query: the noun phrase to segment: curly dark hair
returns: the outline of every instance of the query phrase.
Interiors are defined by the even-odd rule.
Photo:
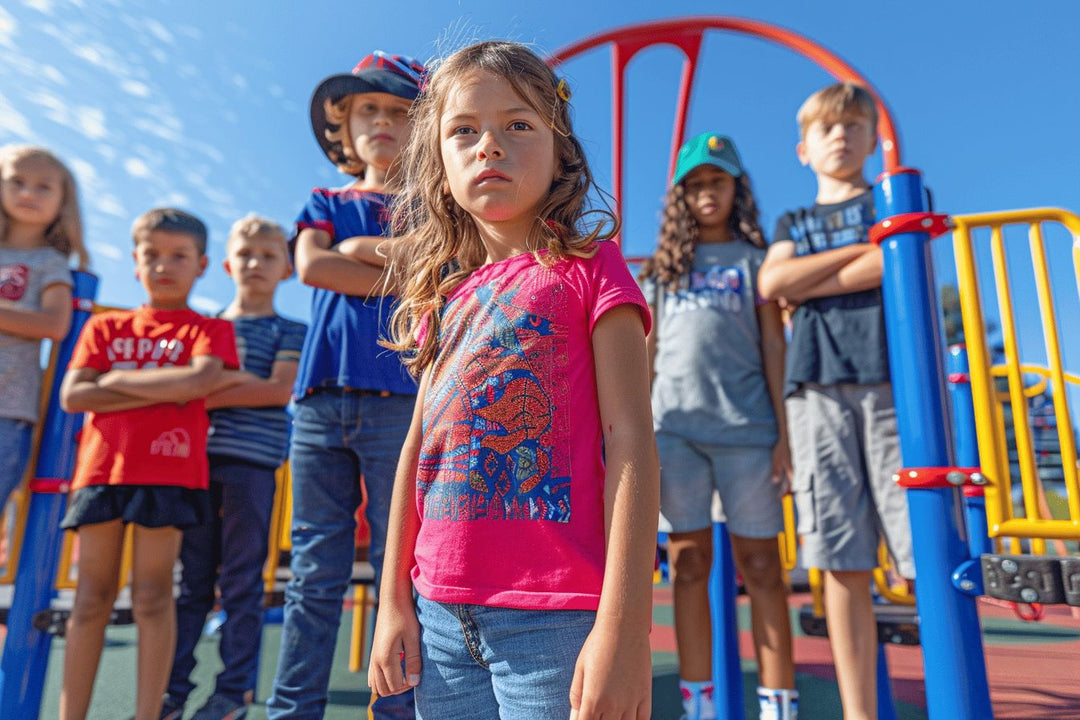
[[[686,200],[684,184],[680,182],[671,187],[666,196],[657,248],[653,255],[644,261],[638,277],[643,280],[652,279],[673,292],[678,289],[680,281],[691,269],[699,236],[699,227],[690,210]],[[729,223],[733,235],[744,238],[753,245],[760,248],[766,248],[766,240],[759,223],[759,211],[753,193],[750,178],[745,172],[735,178],[735,193]]]

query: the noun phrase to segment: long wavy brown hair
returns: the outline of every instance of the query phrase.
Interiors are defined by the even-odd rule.
[[[699,227],[687,204],[683,182],[679,182],[670,188],[666,196],[657,248],[653,255],[644,261],[638,277],[643,280],[653,279],[661,286],[673,291],[678,289],[682,280],[691,270],[699,237]],[[744,172],[735,179],[735,195],[728,221],[731,230],[735,238],[744,238],[753,245],[760,248],[766,248],[766,240],[759,223],[759,212],[749,176]]]
[[[63,197],[58,216],[49,226],[44,233],[44,242],[68,258],[73,254],[77,257],[78,268],[83,271],[91,263],[83,242],[83,233],[76,181],[70,169],[52,152],[42,147],[26,145],[7,145],[0,147],[0,172],[4,172],[23,160],[40,159],[57,169],[61,177],[61,188]],[[0,209],[0,241],[6,236],[8,219],[5,213]]]
[[[556,161],[556,175],[524,242],[541,263],[551,265],[569,256],[590,257],[595,251],[594,242],[615,236],[619,222],[609,210],[591,208],[589,193],[594,186],[583,148],[573,134],[569,106],[569,90],[541,58],[522,44],[491,40],[463,48],[439,63],[412,109],[413,126],[410,140],[402,154],[403,192],[396,197],[392,211],[394,233],[407,236],[390,259],[390,278],[399,291],[398,304],[390,323],[391,339],[386,346],[401,353],[405,365],[417,376],[435,360],[441,307],[448,294],[486,260],[487,252],[473,219],[451,196],[441,156],[440,122],[445,102],[464,79],[477,72],[487,72],[508,82],[520,98],[543,118],[550,118]],[[425,329],[422,345],[418,344],[417,334],[423,322]]]

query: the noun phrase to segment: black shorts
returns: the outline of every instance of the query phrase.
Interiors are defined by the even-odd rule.
[[[70,495],[67,511],[60,525],[61,529],[76,529],[81,526],[118,520],[150,528],[169,527],[186,528],[200,525],[208,521],[210,514],[209,495],[207,491],[171,486],[141,486],[92,485],[78,489]]]

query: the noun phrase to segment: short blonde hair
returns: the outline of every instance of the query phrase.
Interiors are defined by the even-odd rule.
[[[835,121],[850,115],[859,115],[870,119],[872,128],[876,131],[878,118],[877,106],[874,98],[865,87],[851,82],[842,82],[827,86],[811,95],[798,110],[796,117],[800,132],[800,138],[805,138],[809,126],[816,121]]]
[[[226,244],[227,248],[234,240],[251,238],[263,235],[273,237],[280,240],[283,248],[287,250],[287,238],[284,230],[281,225],[274,221],[254,213],[250,213],[234,222],[230,229]]]
[[[136,245],[145,240],[151,232],[160,231],[184,234],[189,235],[193,240],[200,256],[206,255],[208,232],[204,223],[194,215],[175,208],[156,208],[146,212],[137,218],[133,224],[132,230],[133,240]]]
[[[45,231],[45,242],[66,257],[76,254],[79,270],[85,270],[89,265],[89,255],[84,245],[81,215],[79,207],[77,185],[73,174],[67,166],[52,152],[42,147],[12,144],[0,147],[0,169],[11,167],[24,160],[39,159],[44,160],[58,171],[61,177],[62,203],[57,217]],[[6,231],[7,219],[6,214],[0,209],[0,237]]]

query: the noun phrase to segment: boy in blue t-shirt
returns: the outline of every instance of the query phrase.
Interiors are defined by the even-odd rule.
[[[291,580],[287,588],[281,648],[268,718],[321,717],[326,704],[330,670],[344,596],[353,570],[357,507],[366,499],[366,519],[370,529],[369,555],[379,586],[395,467],[410,424],[418,388],[397,357],[377,344],[387,333],[394,299],[379,296],[382,270],[340,252],[339,243],[354,236],[384,236],[390,195],[396,181],[396,161],[410,134],[409,110],[419,91],[423,67],[414,60],[377,51],[363,59],[350,74],[330,76],[316,88],[310,107],[315,137],[331,162],[356,180],[342,189],[316,188],[296,221],[295,256],[299,279],[313,287],[311,328],[304,346],[294,390],[295,420],[290,455],[293,489]],[[412,693],[377,699],[370,708],[375,718],[413,718]]]
[[[291,424],[287,406],[305,336],[305,325],[279,316],[274,309],[274,296],[278,283],[293,272],[283,229],[276,223],[253,215],[238,220],[230,230],[224,267],[236,284],[236,296],[219,317],[233,322],[242,370],[225,372],[217,390],[206,399],[211,421],[208,440],[211,510],[209,523],[185,530],[180,555],[183,568],[177,607],[177,645],[161,718],[179,719],[193,686],[190,678],[195,666],[194,650],[215,599],[215,582],[220,586],[221,605],[226,615],[219,650],[224,667],[217,677],[214,694],[193,717],[199,720],[234,720],[243,717],[253,694],[262,627],[263,595],[262,570],[266,560],[277,469],[284,462]]]
[[[873,195],[864,176],[864,163],[876,147],[877,112],[873,98],[863,87],[841,82],[813,94],[798,111],[801,140],[796,149],[801,162],[814,170],[819,188],[814,206],[783,214],[759,274],[759,290],[764,298],[783,298],[796,307],[786,363],[785,396],[794,471],[793,486],[804,565],[824,570],[825,610],[845,719],[858,720],[876,717],[877,636],[870,585],[880,539],[884,537],[901,576],[915,577],[905,491],[891,480],[902,463],[889,372],[881,293],[882,253],[866,239],[874,218]]]

